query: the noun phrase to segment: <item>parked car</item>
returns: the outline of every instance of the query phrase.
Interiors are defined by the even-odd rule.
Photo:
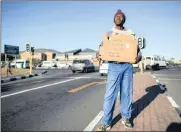
[[[108,74],[108,70],[109,64],[107,61],[103,61],[101,65],[100,64],[99,72],[101,76],[107,75]],[[135,72],[136,70],[137,72],[138,67],[139,69],[139,64],[132,64]]]
[[[52,67],[57,67],[56,63],[53,61],[43,61],[41,67],[51,68]]]
[[[40,63],[35,66],[37,67],[42,67],[42,63]]]
[[[108,69],[109,63],[105,61],[104,60],[100,66],[99,71],[99,72],[101,76],[106,75],[107,75],[108,71]]]
[[[91,71],[91,72],[95,71],[95,67],[94,67],[93,63],[88,60],[74,60],[72,64],[72,67],[71,68],[73,73],[76,73],[74,72],[78,71],[86,73]]]

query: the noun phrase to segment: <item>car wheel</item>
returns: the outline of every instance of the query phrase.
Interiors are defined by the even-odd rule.
[[[159,70],[160,70],[160,68],[158,64],[156,69]]]
[[[152,67],[153,72],[154,71],[157,70],[157,66],[155,65],[153,66]]]
[[[92,72],[95,72],[95,68],[94,69],[93,67]]]
[[[77,72],[73,70],[72,70],[73,73]]]
[[[102,73],[99,75],[103,76],[105,74]]]
[[[86,68],[85,67],[84,73],[88,73],[88,69]]]

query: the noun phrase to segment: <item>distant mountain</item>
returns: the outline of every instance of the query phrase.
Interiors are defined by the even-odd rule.
[[[81,51],[83,52],[97,52],[97,51],[87,48],[83,50]]]
[[[80,51],[85,53],[86,52],[98,52],[92,49],[87,48],[83,50],[79,49],[77,49],[69,51],[64,52],[60,52],[56,50],[50,49],[41,48],[39,49],[35,49],[35,52],[40,52],[41,53],[48,52],[59,53],[57,54],[64,53],[69,53],[80,52]],[[20,53],[24,52],[26,51],[20,51]]]
[[[39,53],[49,52],[58,53],[62,53],[56,50],[50,49],[41,48],[39,49],[35,49],[35,52],[41,52]],[[20,53],[24,52],[26,51],[20,51]]]
[[[81,49],[77,49],[73,50],[64,52],[62,53],[73,53],[79,51],[81,51]]]
[[[46,52],[50,52],[57,53],[61,53],[61,52],[56,50],[50,49],[35,49],[35,52],[42,52],[40,53]]]

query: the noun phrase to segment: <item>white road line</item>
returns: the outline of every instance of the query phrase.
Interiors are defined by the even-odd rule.
[[[94,128],[96,126],[103,116],[103,111],[100,111],[98,114],[91,122],[84,130],[85,131],[92,131]]]
[[[51,86],[59,84],[64,83],[78,79],[84,78],[82,77],[78,77],[76,78],[67,80],[55,83],[42,86],[38,87],[25,90],[17,92],[14,93],[1,96],[1,100],[3,98],[9,97],[15,95],[16,95],[27,92],[36,90],[40,89]]]
[[[156,82],[159,83],[159,80],[156,79]]]
[[[83,76],[83,78],[87,78],[96,79],[108,79],[105,77],[97,77],[91,76],[93,77]]]
[[[170,81],[177,81],[181,80],[181,79],[176,79],[164,78],[159,78],[159,80],[163,80]]]
[[[153,75],[151,76],[155,79],[157,77]]]
[[[179,107],[173,99],[172,97],[168,96],[167,97],[168,99],[174,108],[179,108]]]
[[[180,77],[181,75],[177,75],[173,74],[172,75],[168,74],[153,74],[156,76],[166,76],[170,77],[168,76]]]

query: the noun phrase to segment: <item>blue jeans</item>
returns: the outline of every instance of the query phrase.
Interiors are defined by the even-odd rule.
[[[120,111],[122,118],[129,119],[131,118],[132,107],[133,89],[133,69],[132,64],[126,63],[119,64],[109,63],[108,74],[108,76],[106,88],[106,93],[104,99],[104,104],[103,108],[104,114],[101,124],[110,125],[112,120],[114,110],[115,102],[119,91],[120,93]]]

